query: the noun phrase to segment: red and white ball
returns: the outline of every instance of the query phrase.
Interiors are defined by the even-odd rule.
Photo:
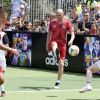
[[[68,50],[69,54],[72,56],[77,56],[79,53],[79,47],[76,45],[71,45]]]

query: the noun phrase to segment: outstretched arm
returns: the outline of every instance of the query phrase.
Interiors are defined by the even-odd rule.
[[[18,56],[19,54],[17,50],[9,47],[5,45],[1,44],[0,45],[0,49],[6,51],[10,52],[15,55]]]

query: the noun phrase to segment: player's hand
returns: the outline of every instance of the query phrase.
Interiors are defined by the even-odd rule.
[[[71,46],[73,43],[74,42],[70,40],[68,43],[68,46]]]
[[[13,49],[13,47],[10,52],[15,55],[18,56],[19,56],[19,51],[18,53],[17,49]]]

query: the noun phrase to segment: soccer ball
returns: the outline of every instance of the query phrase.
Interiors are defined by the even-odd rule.
[[[71,45],[68,50],[69,54],[72,56],[77,56],[79,53],[79,47],[76,45]]]

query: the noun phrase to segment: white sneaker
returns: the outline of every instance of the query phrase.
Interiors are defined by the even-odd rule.
[[[90,85],[86,85],[78,92],[83,93],[87,91],[91,91],[92,90],[92,86]]]

